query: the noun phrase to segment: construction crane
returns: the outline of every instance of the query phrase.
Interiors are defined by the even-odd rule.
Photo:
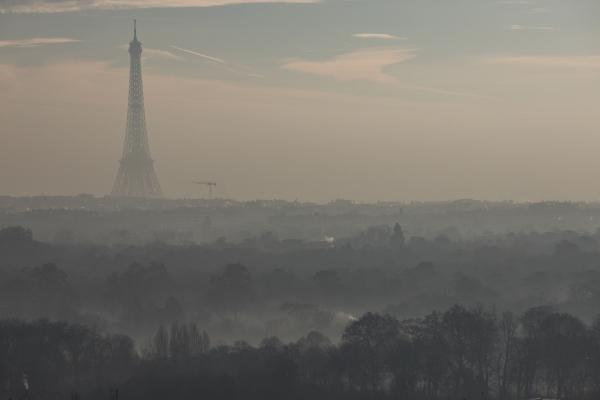
[[[217,183],[215,182],[194,182],[194,184],[207,186],[209,191],[209,198],[212,199],[213,195],[213,188],[217,186]]]

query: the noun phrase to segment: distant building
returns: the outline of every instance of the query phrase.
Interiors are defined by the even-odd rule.
[[[118,173],[112,191],[112,195],[118,197],[128,197],[151,198],[163,197],[150,153],[145,118],[141,61],[142,45],[137,38],[136,22],[134,20],[134,36],[129,45],[130,63],[130,74],[127,121],[123,152]]]

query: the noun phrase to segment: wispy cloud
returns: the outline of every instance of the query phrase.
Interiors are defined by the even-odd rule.
[[[379,83],[394,82],[397,78],[385,72],[385,68],[393,65],[409,61],[416,57],[416,51],[413,49],[407,49],[391,47],[383,47],[385,48],[364,49],[340,55],[328,60],[321,61],[295,60],[287,62],[283,67],[289,70],[316,75],[331,77],[339,81],[346,81],[365,80]]]
[[[198,57],[207,61],[213,65],[216,65],[232,73],[249,77],[262,78],[263,76],[255,73],[248,67],[239,65],[235,65],[224,60],[220,58],[212,56],[196,51],[188,49],[173,45],[169,46],[176,50]]]
[[[547,14],[552,13],[552,10],[550,8],[542,7],[536,7],[531,10],[531,14]]]
[[[552,12],[551,9],[544,6],[540,6],[538,2],[531,0],[501,0],[496,2],[497,4],[510,6],[527,6],[534,7],[528,12],[531,14],[547,14]]]
[[[169,51],[160,49],[148,48],[144,48],[144,55],[149,58],[155,58],[169,60],[183,60],[184,58],[177,55]]]
[[[46,37],[44,38],[31,38],[27,39],[5,40],[0,40],[0,48],[7,47],[20,48],[24,48],[37,47],[45,45],[60,44],[79,42],[80,40],[75,39],[71,38],[59,37]]]
[[[550,26],[529,26],[523,25],[515,24],[508,27],[508,29],[512,31],[554,31],[558,30],[554,27]]]
[[[182,52],[197,56],[216,63],[223,64],[227,64],[225,61],[219,58],[210,56],[206,54],[191,50],[183,48],[173,45],[169,46],[174,49],[178,50]]]
[[[169,51],[161,49],[144,47],[143,50],[143,58],[171,60],[180,61],[185,59]],[[123,44],[117,47],[120,49],[127,50],[128,44]]]
[[[85,10],[129,9],[144,8],[203,7],[207,7],[240,4],[271,3],[317,3],[321,0],[0,0],[0,13],[46,13],[69,12]]]
[[[499,4],[508,5],[529,5],[534,4],[534,2],[530,0],[501,0],[496,2]]]
[[[498,56],[488,57],[483,59],[483,63],[491,64],[535,68],[549,68],[594,69],[600,69],[600,56],[564,56],[512,55]]]
[[[352,35],[354,36],[352,37],[363,39],[371,39],[392,40],[404,40],[408,39],[404,37],[400,37],[395,35],[382,33],[357,33]]]
[[[289,60],[282,67],[292,71],[332,78],[340,82],[365,81],[386,85],[400,90],[417,91],[437,95],[454,96],[484,99],[490,99],[490,97],[462,91],[405,82],[399,77],[386,72],[387,67],[408,62],[416,58],[418,49],[410,49],[395,47],[380,47],[358,50],[350,53],[342,54],[330,59],[321,61],[297,60]]]

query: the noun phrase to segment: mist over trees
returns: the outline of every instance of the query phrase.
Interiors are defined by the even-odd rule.
[[[199,208],[158,202],[143,209],[102,209],[98,199],[87,199],[87,209],[4,209],[0,234],[0,398],[105,399],[117,389],[122,398],[301,398],[524,399],[540,396],[564,399],[593,399],[600,395],[600,235],[593,224],[593,206],[557,204],[482,208],[472,202],[400,211],[395,207],[338,203],[325,206],[313,220],[311,205],[278,204],[214,206],[228,217],[196,216],[200,228],[222,233],[199,241],[193,231],[164,230],[147,241],[148,226],[179,213],[187,218]],[[535,229],[468,231],[468,222],[480,219],[494,221],[503,214],[541,222]],[[95,214],[94,224],[71,230],[56,221],[76,221],[83,212],[83,221]],[[297,234],[286,235],[280,221],[300,221],[307,215],[308,223],[296,225]],[[577,229],[543,229],[563,221],[587,221]],[[245,231],[242,227],[255,221],[259,209],[264,228]],[[130,229],[105,230],[118,215]],[[41,240],[35,227],[60,233]],[[82,239],[82,231],[108,234]]]
[[[267,249],[271,237],[285,240],[290,247],[297,245],[296,241],[313,242],[336,241],[354,236],[370,227],[387,226],[388,231],[397,221],[402,226],[407,241],[412,237],[422,237],[429,240],[443,235],[452,240],[469,240],[482,235],[560,231],[595,232],[600,215],[600,204],[556,202],[522,203],[463,200],[440,202],[384,202],[369,204],[338,200],[323,204],[274,200],[261,200],[246,202],[217,199],[149,199],[98,197],[83,194],[78,196],[54,196],[22,197],[0,196],[0,227],[24,226],[32,230],[38,240],[60,244],[79,243],[91,243],[113,245],[140,245],[155,242],[178,245],[193,244],[208,244],[224,238],[228,243],[259,242]]]

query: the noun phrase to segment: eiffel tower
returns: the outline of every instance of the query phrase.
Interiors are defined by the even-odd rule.
[[[134,19],[134,36],[129,45],[130,63],[130,73],[128,103],[127,123],[122,158],[111,196],[122,197],[156,198],[163,197],[150,153],[145,118],[141,62],[142,44],[137,38],[136,22]]]

